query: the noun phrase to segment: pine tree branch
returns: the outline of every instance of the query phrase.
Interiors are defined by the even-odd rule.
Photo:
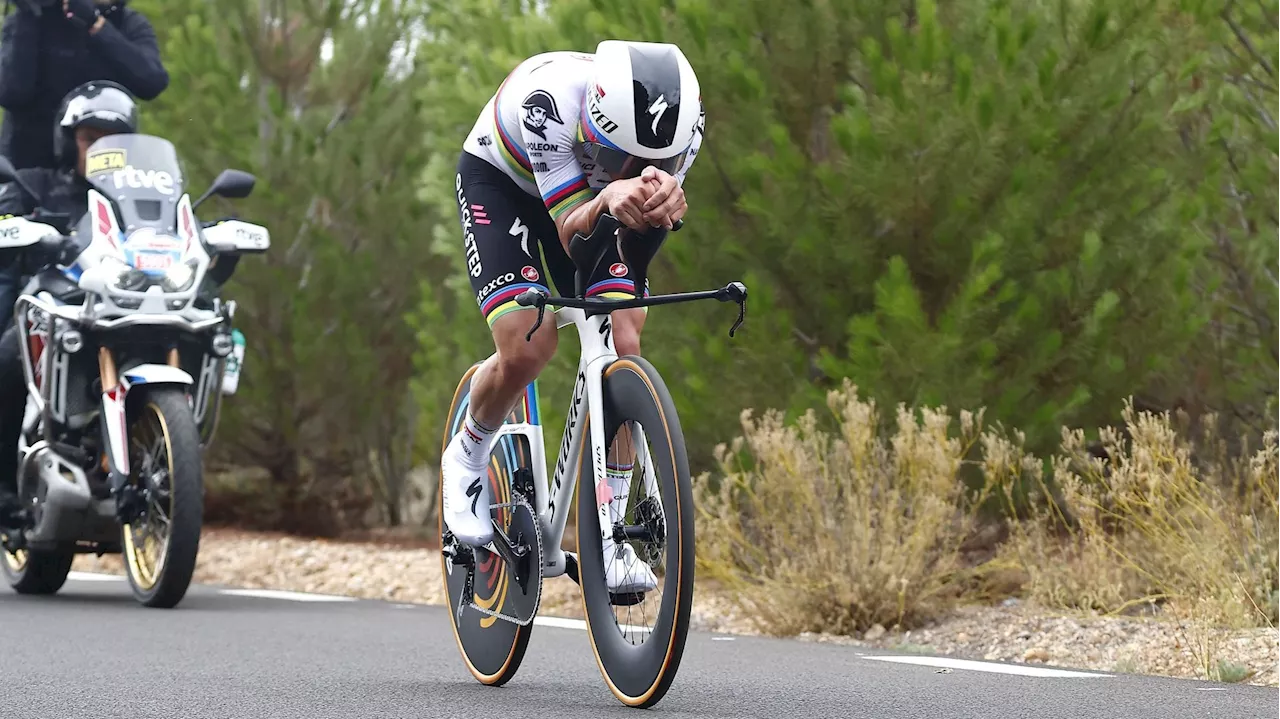
[[[1275,79],[1276,75],[1275,70],[1271,64],[1264,56],[1259,53],[1243,30],[1230,15],[1230,13],[1235,4],[1235,0],[1231,0],[1221,14],[1222,19],[1226,21],[1232,31],[1240,42],[1249,52],[1257,63],[1261,65],[1267,72],[1270,75]]]

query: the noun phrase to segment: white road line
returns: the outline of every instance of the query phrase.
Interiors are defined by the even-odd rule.
[[[550,616],[537,616],[534,620],[534,625],[568,629],[586,630],[586,625],[585,621],[581,620]]]
[[[219,594],[304,602],[353,602],[358,600],[352,597],[294,592],[281,590],[259,589],[219,589]],[[539,616],[534,619],[534,625],[585,631],[587,626],[583,620],[549,616]],[[125,581],[125,576],[82,572],[70,572],[67,578],[82,581]],[[629,625],[617,625],[624,631],[636,633],[646,633],[652,631],[647,627]],[[419,605],[405,604],[393,604],[394,609],[412,609]],[[723,641],[732,638],[716,638]]]
[[[262,589],[223,589],[218,592],[225,595],[242,596],[303,602],[356,602],[356,598],[342,596],[302,593],[289,591]]]
[[[1060,678],[1112,678],[1114,675],[1081,672],[1042,667],[967,660],[944,657],[906,656],[891,656],[879,655],[862,657],[869,660],[937,667],[1026,676]]]
[[[549,616],[539,616],[534,619],[534,625],[541,626],[546,626],[555,628],[572,629],[585,631],[587,628],[585,621],[577,619]],[[617,625],[620,630],[637,633],[647,633],[651,631],[651,628],[631,625]]]
[[[82,581],[125,581],[125,577],[121,575],[113,575],[107,574],[73,571],[68,573],[67,578],[71,580]]]

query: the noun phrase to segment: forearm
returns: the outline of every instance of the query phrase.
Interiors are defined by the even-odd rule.
[[[576,206],[556,220],[557,227],[561,244],[568,252],[569,243],[575,234],[588,235],[593,229],[600,215],[608,209],[608,200],[605,192],[600,192],[592,199]]]
[[[91,34],[91,43],[100,50],[101,54],[117,73],[126,87],[141,100],[153,100],[167,87],[169,80],[168,74],[160,60],[154,34],[149,31],[149,26],[136,28],[136,37],[127,36],[110,23],[101,22]]]

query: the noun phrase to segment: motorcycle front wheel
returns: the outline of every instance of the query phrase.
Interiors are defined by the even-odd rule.
[[[185,393],[177,387],[146,388],[131,412],[129,427],[130,481],[146,502],[144,512],[131,523],[122,526],[122,545],[124,564],[134,596],[145,607],[172,608],[182,600],[190,584],[197,560],[203,517],[203,484],[200,436]]]

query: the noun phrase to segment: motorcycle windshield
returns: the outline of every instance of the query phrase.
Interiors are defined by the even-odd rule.
[[[92,186],[115,203],[126,236],[138,229],[146,227],[161,233],[175,233],[177,229],[177,205],[184,191],[182,171],[174,145],[166,139],[144,134],[119,134],[103,137],[92,144],[86,153],[85,176]]]

